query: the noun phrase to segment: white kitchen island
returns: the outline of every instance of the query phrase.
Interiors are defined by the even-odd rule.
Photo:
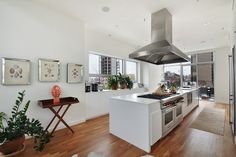
[[[132,95],[118,96],[110,98],[109,102],[110,106],[110,133],[111,133],[141,149],[147,152],[151,152],[151,146],[161,138],[162,134],[162,113],[160,106],[160,100],[141,98],[137,98],[138,94],[130,94]],[[141,93],[144,94],[146,93]]]
[[[136,96],[140,95],[149,94],[147,93],[140,93],[138,94],[134,94],[112,97],[109,101],[109,113],[110,133],[145,151],[149,153],[151,150],[151,146],[155,143],[161,138],[164,133],[162,133],[162,113],[160,101],[156,99],[140,98]],[[183,97],[184,101],[182,104],[182,108],[183,116],[185,116],[198,105],[198,88],[193,88],[195,89],[183,90],[179,91],[179,95]],[[187,98],[187,93],[191,93],[191,102]]]

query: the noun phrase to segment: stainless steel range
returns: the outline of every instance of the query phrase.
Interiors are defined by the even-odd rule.
[[[148,94],[144,95],[137,96],[139,97],[152,99],[156,99],[160,100],[160,104],[162,112],[162,137],[164,137],[165,136],[179,124],[180,124],[183,119],[183,112],[182,107],[184,102],[184,98],[179,94],[175,94],[168,96],[161,96],[153,94]]]

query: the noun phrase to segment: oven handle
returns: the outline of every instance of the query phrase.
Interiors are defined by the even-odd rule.
[[[174,106],[167,108],[163,110],[163,113],[165,113],[169,112],[175,108],[175,106]]]

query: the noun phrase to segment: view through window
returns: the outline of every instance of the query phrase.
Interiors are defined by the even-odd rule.
[[[199,94],[201,98],[204,98],[209,99],[214,98],[214,71],[213,56],[213,52],[208,52],[210,53],[205,53],[193,54],[188,57],[191,57],[191,62],[166,65],[164,65],[164,81],[167,82],[175,82],[178,88],[179,87],[185,87],[198,86],[200,90]]]
[[[89,82],[94,83],[102,84],[105,85],[107,84],[107,80],[109,75],[117,75],[120,73],[123,75],[127,75],[134,81],[132,82],[137,82],[137,62],[131,61],[126,60],[113,57],[105,56],[106,55],[101,55],[90,53],[89,56]]]

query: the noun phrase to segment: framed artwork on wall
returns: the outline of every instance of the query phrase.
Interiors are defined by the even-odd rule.
[[[67,66],[67,83],[82,83],[83,81],[83,65],[71,63],[68,63]]]
[[[2,58],[2,84],[5,85],[29,85],[30,83],[30,67],[31,65],[30,60],[23,59],[9,58]]]
[[[39,59],[39,81],[44,82],[56,82],[60,80],[60,64],[59,60],[45,59]]]

